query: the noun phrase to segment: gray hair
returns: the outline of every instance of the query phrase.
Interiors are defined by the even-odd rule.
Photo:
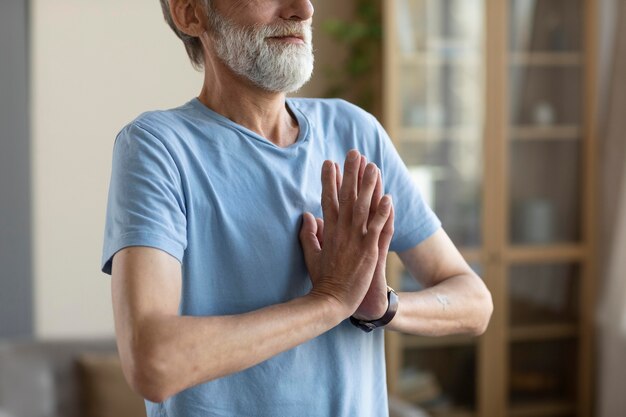
[[[183,43],[192,65],[195,69],[200,70],[204,67],[204,52],[200,38],[188,35],[177,28],[174,22],[170,11],[169,0],[160,0],[161,6],[165,21]],[[196,0],[203,3],[207,12],[207,21],[213,9],[212,10],[211,0]]]

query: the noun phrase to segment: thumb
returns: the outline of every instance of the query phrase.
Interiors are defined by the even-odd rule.
[[[312,214],[307,212],[303,216],[302,226],[299,235],[300,241],[306,258],[313,256],[321,251],[321,247],[318,238],[318,223]]]

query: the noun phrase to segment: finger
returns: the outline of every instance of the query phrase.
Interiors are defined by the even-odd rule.
[[[307,212],[303,214],[302,224],[299,236],[302,247],[306,258],[313,256],[321,251],[321,246],[317,237],[318,229],[318,224],[313,215]]]
[[[321,202],[323,214],[326,224],[330,226],[331,228],[336,224],[338,215],[339,207],[337,195],[337,190],[336,169],[334,169],[334,164],[330,161],[325,161],[322,167],[322,189]]]
[[[390,211],[389,216],[386,222],[381,231],[379,239],[379,260],[380,256],[386,258],[390,245],[394,232],[394,226],[395,210],[392,202],[390,206]]]
[[[357,187],[357,193],[360,191],[364,173],[367,165],[367,158],[363,155],[361,155],[358,178]]]
[[[353,149],[348,152],[344,165],[344,173],[338,199],[339,205],[339,212],[338,223],[344,225],[350,225],[351,222],[353,206],[357,196],[357,185],[360,162],[360,153],[356,150]]]
[[[388,254],[391,241],[393,236],[394,230],[394,222],[395,210],[393,204],[391,204],[391,210],[388,218],[381,232],[379,239],[379,246],[378,259],[374,274],[375,277],[384,277],[386,269],[386,262]]]
[[[377,209],[376,214],[368,226],[366,240],[366,244],[378,247],[380,235],[391,213],[392,207],[392,200],[390,195],[384,195],[381,199]]]
[[[367,233],[367,227],[372,197],[376,186],[378,174],[378,170],[375,164],[371,163],[366,166],[361,189],[354,204],[352,224],[357,228],[362,231],[363,234]]]
[[[343,178],[340,166],[339,164],[335,162],[334,164],[336,175],[336,189],[339,190],[341,189],[342,182]]]
[[[317,227],[317,231],[316,235],[320,245],[320,247],[323,247],[323,239],[324,227],[324,223],[323,219],[320,218],[316,218]]]
[[[371,201],[369,217],[368,224],[375,216],[378,205],[383,194],[382,178],[381,173],[379,168],[378,173],[376,185]]]

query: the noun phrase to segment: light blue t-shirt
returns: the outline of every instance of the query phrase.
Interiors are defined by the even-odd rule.
[[[392,194],[395,210],[395,231],[390,250],[399,251],[411,248],[434,233],[440,226],[439,220],[425,204],[386,133],[373,116],[342,100],[288,99],[287,105],[298,122],[301,132],[292,147],[280,148],[255,133],[210,110],[195,98],[179,108],[145,113],[121,130],[115,142],[105,230],[102,270],[110,274],[113,255],[124,247],[147,246],[163,250],[181,261],[183,279],[180,315],[205,316],[245,313],[307,294],[311,286],[298,236],[303,214],[306,210],[321,218],[321,165],[326,158],[342,163],[348,150],[356,148],[381,169],[385,193]],[[380,417],[388,414],[383,334],[382,329],[367,334],[345,321],[335,328],[312,340],[244,371],[187,389],[159,404],[146,402],[149,417]]]

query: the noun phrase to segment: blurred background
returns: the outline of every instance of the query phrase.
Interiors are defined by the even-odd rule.
[[[315,97],[342,96],[368,109],[382,121],[418,185],[456,244],[493,293],[495,309],[488,331],[481,337],[424,338],[387,333],[388,384],[396,415],[465,417],[626,416],[626,397],[622,392],[626,367],[626,98],[626,0],[316,0],[315,31],[316,68],[314,78],[297,95]],[[109,277],[99,272],[103,228],[113,142],[119,129],[143,111],[178,106],[199,94],[203,76],[191,68],[182,45],[165,24],[157,0],[1,0],[0,5],[0,417],[143,416],[141,401],[126,388],[115,353]],[[399,290],[420,289],[393,257],[387,279]]]

